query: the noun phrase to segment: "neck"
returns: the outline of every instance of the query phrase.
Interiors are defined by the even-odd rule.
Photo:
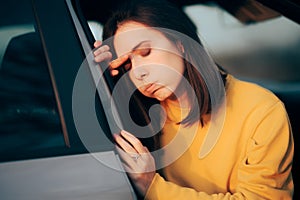
[[[183,84],[180,84],[176,90],[176,92],[174,93],[168,98],[163,102],[166,104],[172,104],[178,107],[185,108],[190,108],[190,103],[187,91]]]

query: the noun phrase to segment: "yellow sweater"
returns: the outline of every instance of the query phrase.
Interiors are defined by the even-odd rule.
[[[292,199],[293,189],[293,183],[291,169],[294,147],[293,140],[288,118],[283,104],[280,100],[267,90],[254,84],[241,81],[228,75],[226,93],[226,114],[224,124],[218,137],[208,141],[205,147],[202,146],[205,139],[211,123],[207,123],[204,127],[196,125],[192,127],[181,127],[175,123],[181,120],[180,113],[185,112],[173,105],[165,106],[168,117],[164,127],[161,142],[162,146],[167,145],[175,136],[180,138],[177,144],[180,150],[180,144],[184,145],[188,144],[188,148],[179,158],[163,169],[164,177],[157,173],[154,178],[144,199],[155,200],[181,200],[186,199],[190,200],[203,199],[269,199],[273,200],[280,199]],[[167,162],[173,156],[171,151],[166,151],[161,162]],[[204,147],[207,154],[198,154]],[[195,135],[192,134],[196,126],[199,127]]]

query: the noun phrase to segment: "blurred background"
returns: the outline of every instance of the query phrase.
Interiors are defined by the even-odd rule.
[[[300,80],[300,25],[282,16],[261,22],[249,24],[245,25],[227,12],[215,6],[194,5],[185,7],[184,9],[198,27],[200,36],[213,58],[232,73],[242,78],[268,81],[292,82]]]

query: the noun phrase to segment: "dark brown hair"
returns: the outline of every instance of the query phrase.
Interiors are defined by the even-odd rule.
[[[203,47],[197,33],[197,28],[187,15],[180,9],[167,1],[161,0],[130,0],[132,1],[127,1],[118,9],[112,13],[112,15],[104,26],[103,35],[103,40],[107,39],[115,34],[119,25],[128,21],[133,21],[138,22],[150,27],[157,27],[175,31],[183,34],[190,38],[195,42],[190,42],[180,41],[185,49],[185,69],[184,76],[188,81],[196,96],[196,99],[191,99],[190,101],[192,108],[186,118],[181,121],[182,124],[189,125],[199,120],[202,122],[203,115],[210,113],[213,104],[219,104],[223,97],[218,97],[213,101],[212,101],[210,92],[207,86],[206,79],[198,71],[209,71],[210,66],[212,62],[206,62],[205,60],[211,60],[207,54],[203,54]],[[226,81],[226,73],[220,73],[223,81],[222,85],[218,84],[215,85],[214,94],[217,96],[222,94],[223,87]],[[176,42],[181,39],[171,33],[169,34],[164,32],[163,34],[171,41]],[[208,72],[204,72],[205,76],[212,76],[208,79],[214,81],[219,78]],[[193,109],[195,106],[199,106],[199,110]],[[200,120],[198,117],[200,111]]]

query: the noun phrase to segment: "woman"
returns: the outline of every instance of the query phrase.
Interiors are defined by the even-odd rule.
[[[196,29],[193,24],[183,12],[167,2],[159,0],[150,0],[146,1],[132,1],[113,13],[104,28],[103,40],[113,36],[113,45],[104,45],[99,41],[95,42],[96,49],[94,53],[96,62],[110,61],[114,55],[118,58],[110,63],[112,76],[117,76],[122,65],[126,63],[125,67],[131,80],[138,90],[145,96],[157,99],[165,111],[166,116],[159,142],[161,149],[169,145],[174,138],[178,137],[180,141],[167,150],[161,157],[162,163],[162,171],[158,173],[157,162],[138,138],[125,130],[115,136],[116,143],[122,150],[120,154],[124,162],[124,166],[140,194],[148,199],[292,199],[293,191],[293,182],[291,172],[293,153],[293,140],[287,115],[283,103],[269,91],[256,85],[238,80],[218,69],[205,52],[197,35]],[[212,133],[209,128],[220,118],[221,128]],[[227,113],[221,112],[223,107]],[[182,151],[177,154],[178,148]]]

